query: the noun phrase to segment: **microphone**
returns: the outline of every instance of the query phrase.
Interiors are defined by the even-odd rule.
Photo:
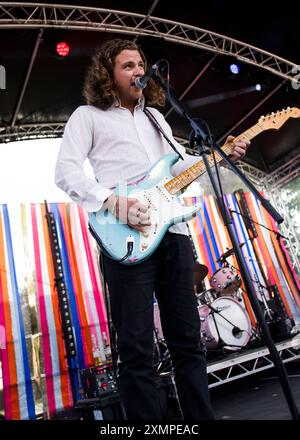
[[[162,60],[159,61],[151,66],[145,74],[141,76],[136,78],[134,82],[136,87],[140,89],[144,89],[147,85],[148,82],[157,71],[159,64]]]

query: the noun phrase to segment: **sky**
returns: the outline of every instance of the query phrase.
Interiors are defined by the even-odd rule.
[[[12,142],[5,144],[0,144],[0,203],[43,203],[45,199],[48,202],[66,202],[70,201],[69,197],[55,185],[54,178],[55,164],[61,141],[61,139],[45,139],[41,140],[30,140],[26,141]]]
[[[51,139],[33,140],[14,142],[0,144],[0,204],[37,203],[43,203],[46,199],[48,203],[70,202],[70,199],[63,191],[56,187],[54,180],[54,173],[56,160],[61,142],[60,138],[56,139]],[[92,170],[88,162],[85,165],[86,175],[93,176]],[[192,185],[193,190],[191,195],[196,195],[199,190]],[[185,192],[185,197],[190,193]]]

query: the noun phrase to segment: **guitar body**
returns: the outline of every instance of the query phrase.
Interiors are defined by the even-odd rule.
[[[108,254],[115,260],[120,260],[128,253],[128,244],[134,245],[131,255],[120,263],[127,265],[137,264],[149,257],[156,249],[170,226],[177,223],[184,222],[192,218],[200,208],[200,205],[184,206],[177,195],[173,195],[163,186],[172,179],[171,168],[178,160],[178,155],[172,153],[167,155],[157,162],[148,172],[144,179],[136,184],[116,188],[115,193],[120,196],[135,198],[149,205],[150,219],[151,225],[146,227],[146,235],[140,232],[123,223],[107,210],[90,213],[88,214],[90,226],[93,234],[97,240]]]

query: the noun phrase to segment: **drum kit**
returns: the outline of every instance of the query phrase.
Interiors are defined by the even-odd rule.
[[[203,290],[203,281],[208,274],[208,268],[204,265],[197,263],[194,264],[194,290],[196,295],[201,325],[200,328],[201,341],[207,354],[213,354],[221,349],[223,353],[236,351],[241,349],[247,345],[253,333],[252,332],[251,322],[243,301],[240,287],[242,283],[241,279],[234,267],[228,264],[227,257],[233,253],[231,249],[220,256],[219,260],[222,265],[209,279],[211,289]],[[164,338],[161,325],[158,304],[154,303],[154,309],[155,343],[164,343]]]

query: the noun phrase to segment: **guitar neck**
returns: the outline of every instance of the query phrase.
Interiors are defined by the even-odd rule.
[[[199,162],[188,168],[177,176],[172,179],[167,183],[163,186],[172,194],[175,194],[179,191],[185,188],[200,176],[206,172],[206,168],[202,159]],[[250,140],[266,129],[258,123],[256,124],[244,132],[235,139],[244,140]],[[230,155],[232,151],[232,141],[224,144],[222,151],[228,155]],[[215,163],[212,153],[206,156],[210,167],[214,167]],[[215,152],[214,156],[217,164],[223,159],[219,153]]]

